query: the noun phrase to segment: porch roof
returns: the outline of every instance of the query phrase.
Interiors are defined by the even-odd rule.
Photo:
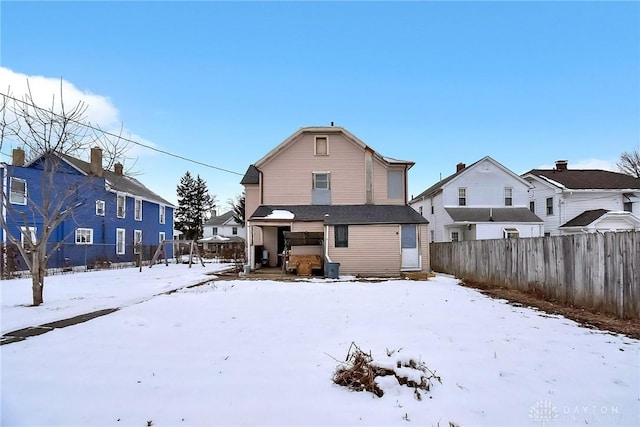
[[[293,214],[291,221],[321,221],[327,225],[385,224],[418,224],[429,223],[426,219],[412,208],[405,205],[260,205],[248,220],[261,220],[270,221],[267,217],[275,211],[287,211]]]
[[[460,208],[444,208],[450,217],[456,222],[474,223],[479,222],[490,222],[539,223],[544,222],[528,208],[482,208],[462,207]]]

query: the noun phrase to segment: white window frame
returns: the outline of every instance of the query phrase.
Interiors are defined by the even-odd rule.
[[[158,235],[159,242],[157,243],[162,244],[163,241],[166,240],[166,233],[164,231],[160,231]]]
[[[126,230],[123,228],[116,228],[116,239],[115,250],[117,255],[122,255],[126,254]]]
[[[460,232],[458,231],[452,231],[450,232],[451,242],[459,242],[460,240]],[[455,235],[455,240],[454,238]]]
[[[166,207],[163,205],[159,205],[159,223],[161,224],[165,224],[166,218]]]
[[[318,135],[314,137],[314,155],[317,156],[328,156],[329,154],[329,137],[326,135]],[[318,149],[318,140],[322,140],[323,138],[325,142],[325,148],[324,153],[319,150]]]
[[[10,197],[9,199],[11,204],[20,205],[27,205],[27,184],[26,180],[18,178],[12,177],[10,179]],[[15,192],[13,188],[13,184],[14,182],[23,184],[23,192]]]
[[[554,202],[554,198],[552,197],[547,197],[545,203],[545,211],[547,216],[551,216],[554,215],[554,205],[553,207]],[[550,204],[549,202],[550,200]]]
[[[505,206],[513,206],[513,188],[511,187],[505,187],[504,190],[504,200]]]
[[[135,231],[134,229],[133,242],[133,253],[136,254],[140,254],[140,252],[142,244],[142,230],[136,229]]]
[[[116,217],[119,218],[125,218],[126,216],[126,195],[122,194],[117,194],[116,199]]]
[[[93,229],[89,228],[77,228],[75,231],[75,244],[80,245],[93,245]]]
[[[330,176],[331,176],[330,172],[322,172],[318,171],[320,172],[312,172],[312,185],[314,190],[330,190],[331,187],[330,182]],[[318,181],[317,177],[319,177],[320,176],[326,176],[326,187],[318,187]]]
[[[37,232],[37,228],[35,227],[31,227],[21,226],[20,229],[20,243],[23,248],[25,248],[25,237],[28,231],[31,237],[31,244],[34,245],[37,243],[36,238]]]
[[[106,206],[105,201],[101,200],[96,200],[96,215],[99,216],[105,216]]]
[[[458,187],[458,206],[467,206],[467,188],[462,187]]]
[[[135,198],[134,201],[134,220],[138,221],[142,221],[143,209],[143,202],[141,198]]]

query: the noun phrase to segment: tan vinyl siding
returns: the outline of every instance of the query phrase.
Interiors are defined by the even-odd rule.
[[[312,204],[312,172],[330,172],[331,204],[363,204],[365,200],[365,189],[364,150],[338,133],[328,135],[329,156],[314,156],[314,134],[306,133],[299,137],[300,139],[288,145],[284,151],[260,166],[262,172],[264,193],[263,204],[279,204],[283,205]]]
[[[250,217],[260,205],[259,194],[259,185],[245,185],[245,208],[246,218],[250,218]]]
[[[428,224],[422,224],[418,226],[419,228],[419,238],[420,252],[422,260],[422,272],[430,272],[430,262],[429,239],[429,228]]]
[[[378,159],[374,159],[374,171],[373,175],[374,185],[374,204],[381,205],[404,205],[406,197],[401,199],[388,199],[388,168]],[[405,194],[406,196],[406,189],[404,189]],[[405,183],[403,183],[404,188]]]
[[[329,255],[332,261],[340,263],[339,274],[355,274],[367,276],[398,276],[400,272],[401,256],[399,238],[399,225],[350,225],[348,229],[348,248],[335,248],[334,229],[330,226]]]
[[[324,232],[324,226],[322,222],[294,222],[292,226],[292,231],[297,232],[304,232],[302,231],[311,232]]]

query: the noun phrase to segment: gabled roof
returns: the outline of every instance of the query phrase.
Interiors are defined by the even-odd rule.
[[[496,222],[500,223],[504,222],[525,223],[540,223],[544,222],[528,208],[482,208],[461,207],[457,208],[444,208],[454,222],[467,222],[471,223],[486,222]]]
[[[244,185],[251,184],[259,184],[260,176],[260,172],[253,164],[248,167],[248,168],[240,183],[240,184]]]
[[[572,227],[587,226],[604,215],[609,211],[605,209],[596,209],[594,210],[588,210],[583,212],[574,218],[564,224],[559,227]]]
[[[384,163],[391,165],[406,165],[410,168],[415,164],[414,162],[405,160],[400,160],[382,156],[358,138],[342,127],[329,126],[331,127],[303,127],[290,136],[264,156],[254,164],[256,168],[259,168],[276,156],[302,135],[307,133],[327,135],[336,134],[341,134],[346,137],[346,139],[359,146],[364,150],[368,150],[372,152],[374,157]]]
[[[567,169],[563,170],[551,169],[533,169],[521,176],[532,175],[556,187],[561,188],[580,190],[580,189],[627,190],[640,190],[640,179],[629,175],[610,171],[591,169]]]
[[[231,210],[221,215],[212,217],[203,224],[206,226],[221,226],[226,224],[229,220],[233,220],[233,210],[232,212]]]
[[[289,211],[293,216],[292,221],[322,221],[328,225],[384,224],[418,224],[429,223],[425,218],[409,206],[403,205],[260,205],[249,219],[251,220],[264,220],[275,211]]]
[[[500,169],[521,181],[523,181],[522,177],[519,176],[489,156],[485,156],[479,160],[465,167],[453,174],[448,176],[425,190],[417,196],[412,199],[410,203],[421,200],[422,199],[431,197],[441,191],[444,186],[451,181],[470,170],[483,161],[488,160]]]
[[[103,177],[111,189],[118,192],[122,192],[148,200],[157,203],[173,207],[174,205],[149,189],[136,179],[132,177],[117,174],[108,170],[103,170]],[[63,159],[86,175],[91,175],[91,170],[90,163],[78,159],[67,155],[62,155]]]

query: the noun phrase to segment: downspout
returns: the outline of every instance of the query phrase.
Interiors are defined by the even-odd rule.
[[[325,225],[324,238],[325,254],[325,266],[324,264],[325,275],[327,275],[327,267],[328,263],[332,262],[329,256],[329,225]]]

